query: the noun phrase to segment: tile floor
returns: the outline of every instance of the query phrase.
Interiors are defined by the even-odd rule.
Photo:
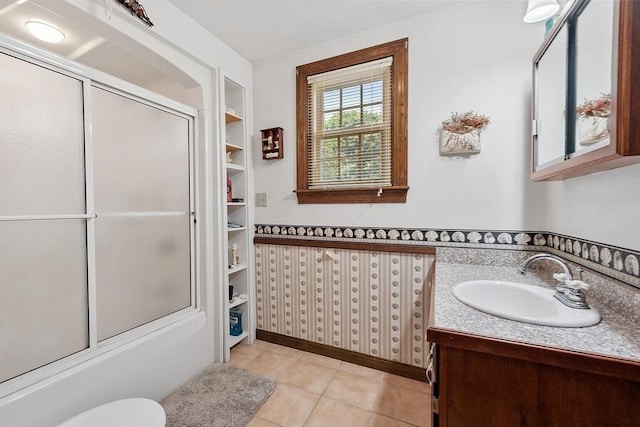
[[[231,350],[231,364],[277,380],[276,390],[260,409],[248,427],[293,427],[297,426],[314,427],[430,427],[430,390],[426,383],[421,382],[334,359],[262,341],[257,341],[251,346],[240,344]]]

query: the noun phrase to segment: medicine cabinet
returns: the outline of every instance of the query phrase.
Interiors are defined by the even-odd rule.
[[[534,85],[532,135],[532,181],[560,180],[640,162],[640,94],[640,3],[635,1],[603,0],[572,0],[568,4],[533,59],[533,79]]]

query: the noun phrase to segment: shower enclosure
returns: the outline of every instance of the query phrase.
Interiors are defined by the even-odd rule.
[[[193,151],[196,110],[94,71],[28,56],[21,52],[0,46],[0,361],[0,397],[92,357],[109,348],[139,337],[196,310],[194,243],[195,217]]]

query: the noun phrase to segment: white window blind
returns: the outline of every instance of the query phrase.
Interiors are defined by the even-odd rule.
[[[391,185],[391,122],[392,114],[391,107],[392,57],[386,58],[310,76],[307,80],[308,96],[308,118],[309,128],[307,144],[309,164],[309,189],[356,187],[382,187]]]

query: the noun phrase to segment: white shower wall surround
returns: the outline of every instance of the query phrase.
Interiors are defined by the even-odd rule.
[[[426,367],[426,344],[424,337],[428,316],[428,293],[436,256],[428,254],[388,252],[370,250],[343,249],[259,243],[255,245],[256,255],[257,329],[331,346],[422,368]]]

